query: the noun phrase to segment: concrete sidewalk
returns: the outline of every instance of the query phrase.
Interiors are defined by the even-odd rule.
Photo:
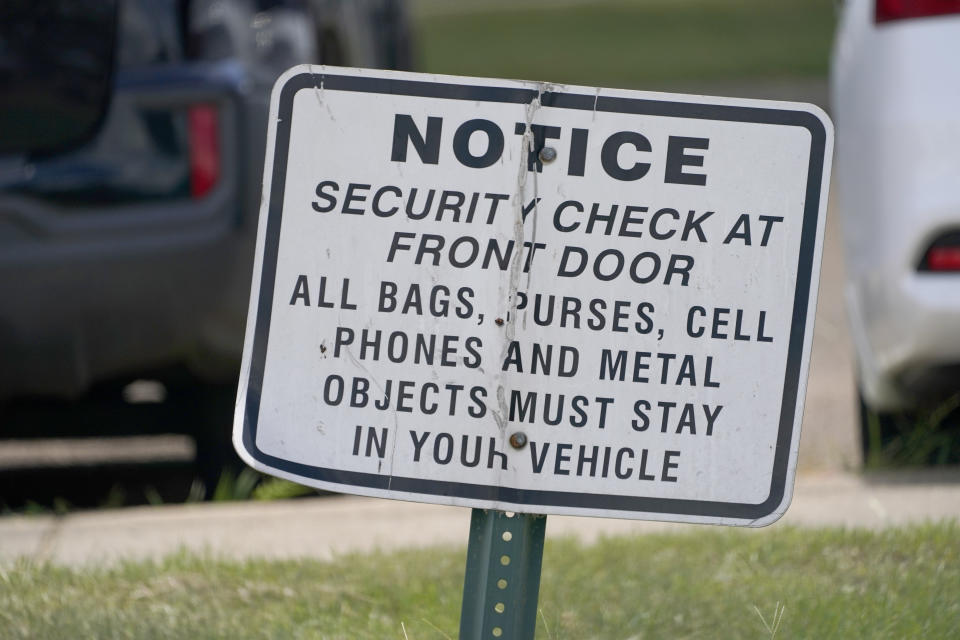
[[[182,548],[235,558],[262,557],[276,558],[307,557],[329,558],[346,553],[437,545],[464,545],[467,539],[470,509],[364,498],[333,496],[289,501],[175,505],[80,513],[63,516],[13,516],[0,518],[0,564],[24,558],[67,565],[101,564],[126,559],[158,558]],[[770,528],[786,526],[837,526],[874,528],[922,521],[960,518],[960,470],[862,476],[849,474],[803,475],[798,478],[794,500],[785,517]],[[692,529],[695,525],[557,516],[548,519],[548,536],[574,535],[590,543],[604,536],[671,530]]]

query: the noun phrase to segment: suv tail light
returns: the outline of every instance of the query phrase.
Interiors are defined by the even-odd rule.
[[[934,16],[948,14],[960,13],[960,0],[876,0],[875,22],[879,23],[903,19]]]
[[[189,160],[190,192],[192,197],[201,198],[211,191],[219,179],[220,170],[219,119],[215,106],[207,104],[198,104],[190,107],[187,112],[189,143]]]
[[[932,243],[922,259],[918,270],[928,272],[960,272],[960,232],[952,232],[939,237]]]

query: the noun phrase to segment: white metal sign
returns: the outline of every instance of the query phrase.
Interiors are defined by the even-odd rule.
[[[364,495],[525,512],[762,525],[783,515],[791,496],[813,328],[832,145],[832,125],[822,111],[810,105],[302,65],[283,74],[273,91],[255,268],[235,426],[235,446],[250,466],[319,488]]]

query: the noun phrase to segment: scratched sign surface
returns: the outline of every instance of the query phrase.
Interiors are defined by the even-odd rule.
[[[766,525],[784,513],[791,496],[813,328],[833,130],[824,113],[811,105],[562,86],[540,83],[303,66],[281,76],[273,92],[256,259],[235,426],[235,447],[257,469],[319,488],[380,497],[519,511],[732,524]]]

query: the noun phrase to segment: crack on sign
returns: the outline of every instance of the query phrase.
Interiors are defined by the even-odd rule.
[[[500,355],[501,363],[506,358],[509,347],[516,335],[517,311],[517,295],[519,288],[523,262],[524,219],[523,217],[524,197],[528,171],[528,157],[534,146],[534,138],[531,126],[535,115],[541,106],[541,97],[548,84],[539,82],[537,89],[537,96],[526,105],[524,132],[521,141],[518,172],[512,201],[514,213],[513,220],[513,251],[509,272],[508,289],[506,297],[509,306],[505,331],[505,339]],[[497,398],[499,411],[490,411],[503,437],[507,424],[507,408],[502,384],[498,384]]]
[[[528,265],[525,291],[530,292],[531,279],[533,270],[532,265],[532,257],[536,247],[538,214],[539,208],[539,199],[538,176],[539,172],[535,170],[533,173],[533,201],[532,222],[531,245],[527,260],[527,267]],[[523,328],[526,329],[527,314],[525,309],[523,320]]]
[[[534,137],[531,125],[536,114],[541,107],[541,95],[550,87],[545,83],[539,83],[537,91],[537,96],[526,107],[524,134],[521,139],[521,148],[516,186],[512,201],[514,211],[513,228],[514,250],[511,260],[509,282],[510,313],[506,329],[506,335],[508,342],[515,338],[517,317],[517,294],[520,283],[520,277],[523,267],[524,217],[523,213],[528,172],[528,156],[534,149]],[[537,203],[537,186],[536,171],[534,171],[534,222],[536,221]]]
[[[389,491],[392,487],[392,482],[394,475],[394,464],[397,447],[397,443],[399,439],[399,432],[398,413],[396,409],[392,411],[394,426],[394,436],[389,461],[389,470],[388,481],[386,489]],[[380,471],[380,466],[378,463],[378,474]]]
[[[318,74],[314,69],[314,65],[310,65],[310,71],[314,81],[314,92],[318,105],[326,110],[332,121],[336,122],[336,119],[329,105],[324,101],[325,91],[324,84],[325,78],[325,74],[321,72]],[[317,78],[319,75],[319,85],[317,85]]]
[[[518,294],[524,262],[523,258],[524,238],[524,206],[530,155],[535,149],[535,139],[532,128],[533,121],[542,104],[542,95],[553,86],[547,83],[537,83],[537,95],[525,106],[525,124],[520,144],[519,163],[514,193],[512,198],[513,212],[513,252],[510,264],[507,293],[500,288],[501,300],[507,303],[506,323],[497,322],[498,327],[504,325],[504,340],[500,355],[500,362],[504,361],[508,353],[509,347],[516,337],[518,317]],[[494,376],[496,380],[496,399],[497,409],[491,408],[490,413],[498,428],[501,449],[506,447],[509,417],[503,371]],[[534,242],[536,237],[538,186],[535,165],[533,187],[534,191],[533,228]],[[499,467],[496,473],[496,486],[502,486],[503,468]],[[530,287],[529,270],[525,286]],[[516,472],[516,464],[511,464],[508,468]],[[494,504],[502,504],[498,498]],[[531,244],[531,251],[535,248]]]
[[[394,434],[389,459],[389,472],[388,481],[386,489],[390,491],[392,484],[394,464],[399,436],[399,430],[398,411],[394,407],[391,412],[393,417]],[[344,350],[352,364],[365,373],[380,392],[387,398],[387,394],[382,385],[372,373],[357,359],[349,348],[345,346]],[[382,465],[378,462],[378,474]]]
[[[491,408],[491,415],[496,423],[498,428],[502,435],[505,431],[507,424],[506,403],[504,386],[501,383],[497,388],[496,394],[498,406],[500,411]]]
[[[357,359],[348,347],[344,347],[344,351],[349,358],[352,364],[364,372],[376,386],[381,393],[385,393],[383,387],[370,371]]]
[[[515,247],[520,248],[515,252],[514,260],[518,262],[522,254],[523,240],[525,187],[527,176],[530,172],[527,158],[529,153],[540,152],[536,147],[531,125],[535,115],[542,105],[541,101],[543,93],[554,90],[554,86],[548,83],[539,83],[537,96],[527,107],[525,130],[522,143],[528,153],[521,152],[521,166],[517,184],[517,191],[515,195],[515,211],[518,215],[515,219]],[[534,165],[533,176],[532,217],[531,246],[525,263],[527,268],[526,291],[530,290],[532,274],[532,260],[536,247],[539,205],[539,187],[538,180],[540,161],[536,160]],[[512,291],[514,302],[513,307],[516,306],[516,294],[519,284]],[[526,329],[527,313],[525,309],[522,328]],[[516,315],[516,308],[511,308],[512,316]],[[514,264],[511,264],[511,277],[513,274]],[[516,227],[520,228],[518,240]]]
[[[598,101],[600,94],[600,89],[598,86],[595,90],[595,96],[593,108],[592,113],[592,121],[594,122],[596,121],[596,117]]]

